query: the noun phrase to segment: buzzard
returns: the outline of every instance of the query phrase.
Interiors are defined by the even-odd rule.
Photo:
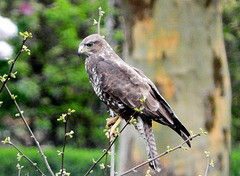
[[[122,119],[128,121],[135,112],[134,108],[142,106],[142,112],[135,114],[136,118],[136,122],[135,127],[139,132],[146,144],[147,155],[149,159],[158,156],[154,135],[152,129],[152,121],[168,126],[176,132],[185,140],[190,136],[188,131],[181,123],[171,108],[158,91],[156,87],[150,79],[144,75],[142,71],[125,63],[114,51],[108,43],[98,34],[93,34],[88,36],[80,43],[78,51],[79,56],[83,54],[87,55],[85,62],[85,68],[93,88],[98,97],[112,110],[117,114],[116,123],[114,126],[117,126]],[[155,160],[149,164],[151,169],[160,172],[160,160]],[[138,100],[145,98],[145,102],[143,104]],[[186,143],[191,147],[190,142]]]

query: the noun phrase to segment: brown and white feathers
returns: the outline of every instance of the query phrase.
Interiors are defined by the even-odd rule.
[[[152,120],[162,124],[168,126],[180,135],[185,141],[190,135],[187,130],[181,123],[171,108],[158,91],[156,87],[149,78],[144,75],[142,71],[131,66],[126,63],[117,55],[106,41],[99,34],[92,34],[84,39],[79,45],[78,54],[79,55],[85,54],[87,57],[85,63],[85,68],[95,92],[100,99],[119,116],[127,121],[134,112],[134,108],[137,107],[143,106],[143,113],[138,113],[136,128],[139,132],[146,143],[148,158],[153,158],[157,156],[157,150],[154,137],[152,130]],[[149,164],[151,168],[156,171],[160,171],[160,163],[158,159]],[[138,101],[144,97],[146,98],[146,102],[142,106],[140,101]],[[190,146],[190,142],[186,143]]]

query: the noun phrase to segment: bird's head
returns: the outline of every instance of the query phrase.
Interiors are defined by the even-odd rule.
[[[83,39],[83,40],[79,45],[78,51],[78,55],[81,56],[83,54],[87,55],[88,56],[89,56],[96,53],[100,51],[105,41],[102,37],[103,36],[101,36],[97,34],[93,34],[91,35],[90,35]]]

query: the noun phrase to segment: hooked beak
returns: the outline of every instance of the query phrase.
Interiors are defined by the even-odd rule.
[[[79,57],[84,53],[83,48],[84,47],[80,46],[79,45],[78,54]]]
[[[78,56],[80,57],[83,53],[84,52],[78,51]]]

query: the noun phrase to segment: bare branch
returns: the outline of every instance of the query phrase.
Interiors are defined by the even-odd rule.
[[[113,146],[111,148],[111,153],[110,168],[110,176],[114,176],[115,170],[115,144],[113,144]],[[110,109],[110,118],[114,118],[114,114],[113,110]],[[110,141],[112,141],[114,137],[115,136],[111,136],[110,139]]]
[[[207,176],[209,169],[210,165],[212,167],[214,167],[213,159],[212,161],[210,158],[210,152],[205,151],[206,156],[207,160],[207,164],[204,176]]]
[[[6,144],[8,144],[14,147],[22,156],[23,157],[33,166],[35,167],[37,172],[39,172],[42,176],[46,176],[45,175],[40,169],[37,165],[37,163],[35,163],[24,154],[15,144],[10,141],[6,142]],[[21,169],[20,167],[18,174],[18,176],[21,171]]]
[[[113,144],[113,146],[111,148],[111,154],[110,169],[110,176],[114,176],[115,170],[115,144]],[[111,138],[112,140],[112,137]]]
[[[199,136],[203,135],[203,132],[201,132],[199,133],[191,136],[181,144],[171,149],[170,148],[161,154],[153,158],[138,165],[132,168],[125,172],[120,174],[119,176],[122,176],[128,174],[128,173],[136,171],[136,169],[137,169],[153,161],[153,160],[157,160],[156,159],[161,157],[171,152],[181,148],[185,148],[182,146],[188,142],[188,141],[193,139]]]
[[[107,153],[108,155],[108,152],[111,148],[112,146],[115,142],[119,136],[118,134],[112,141],[107,148],[100,158],[95,162],[94,163],[90,168],[85,174],[84,176],[87,176],[92,170],[101,160]],[[131,117],[120,131],[119,133],[121,133],[126,127],[133,118],[133,115],[132,118]]]
[[[16,56],[14,60],[12,60],[10,69],[6,79],[2,82],[2,85],[0,89],[0,95],[5,85],[10,78],[13,71],[13,70],[15,63],[21,54],[24,50],[23,48],[25,47],[23,46],[27,47],[24,45],[27,40],[27,39],[32,37],[32,34],[27,32],[21,33],[20,31],[20,34],[23,38],[23,40],[19,51]]]
[[[101,19],[103,15],[105,12],[101,10],[103,9],[100,7],[99,8],[99,18],[97,23],[98,29],[98,33],[100,36],[101,23]]]
[[[34,134],[28,124],[23,114],[23,110],[22,112],[21,110],[16,100],[16,99],[10,91],[6,84],[5,83],[5,88],[12,99],[17,109],[19,114],[23,121],[30,134],[30,135],[33,139],[36,144],[40,154],[41,154],[41,155],[48,170],[51,175],[52,176],[54,176],[54,174],[47,160],[47,158],[44,154],[38,140],[36,138]],[[2,80],[1,82],[3,83]]]
[[[108,152],[116,141],[119,136],[119,134],[122,133],[122,131],[126,128],[128,124],[132,123],[132,122],[134,119],[135,114],[139,112],[138,111],[134,111],[134,112],[131,117],[126,123],[123,127],[115,137],[108,146],[107,148],[100,158],[95,162],[94,163],[86,173],[84,176],[87,176],[90,172],[91,174],[92,169],[97,165],[106,154],[108,154]],[[141,105],[137,108],[140,109],[142,105],[143,104],[139,104]]]
[[[68,137],[72,138],[73,137],[73,133],[75,133],[71,130],[70,132],[67,132],[67,126],[70,115],[76,111],[73,109],[71,109],[69,108],[67,113],[61,115],[60,118],[57,119],[57,121],[62,121],[64,124],[64,139],[62,151],[59,151],[59,152],[61,155],[62,156],[61,161],[61,169],[59,174],[62,176],[66,173],[66,169],[64,169],[64,157],[67,140],[67,136]]]
[[[70,116],[67,116],[66,121],[64,124],[64,141],[61,155],[62,157],[62,161],[61,159],[62,164],[61,169],[62,167],[61,174],[62,175],[63,175],[64,167],[64,156],[66,144],[67,138],[67,134],[66,136],[67,130],[67,124],[69,117]]]

